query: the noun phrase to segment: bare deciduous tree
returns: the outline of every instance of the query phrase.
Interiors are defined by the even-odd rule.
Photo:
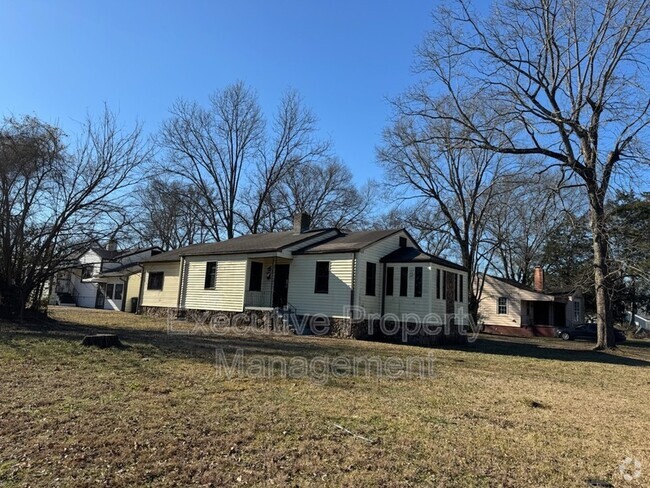
[[[343,163],[333,159],[323,164],[305,164],[292,169],[277,188],[272,200],[276,208],[276,224],[279,228],[291,226],[291,216],[297,212],[306,212],[312,217],[312,227],[362,228],[370,225],[367,218],[373,202],[374,186],[372,182],[360,189],[355,186],[351,172]]]
[[[516,174],[506,175],[500,179],[499,204],[494,206],[490,214],[487,224],[488,239],[492,240],[496,248],[494,266],[504,277],[529,286],[532,281],[532,270],[536,264],[540,264],[543,250],[547,240],[559,225],[565,225],[565,207],[575,211],[579,208],[575,189],[565,191],[561,198],[558,192],[561,175],[539,174],[524,175]],[[535,165],[530,163],[527,167],[531,168]]]
[[[181,183],[177,181],[168,181],[160,177],[155,177],[138,190],[134,204],[137,215],[133,215],[132,227],[138,235],[140,241],[152,245],[160,246],[166,250],[173,249],[191,244],[205,242],[210,236],[209,226],[205,220],[201,195],[190,185]]]
[[[321,163],[328,155],[330,147],[329,142],[319,139],[317,135],[316,118],[310,110],[305,108],[297,92],[289,90],[283,97],[271,128],[270,140],[261,155],[252,177],[245,201],[245,213],[240,217],[250,233],[257,233],[263,230],[273,230],[277,222],[277,207],[272,200],[276,188],[292,173],[299,172],[301,167]]]
[[[234,237],[235,233],[242,178],[247,170],[259,159],[263,143],[265,125],[255,93],[240,81],[211,96],[210,107],[206,109],[195,103],[180,100],[171,109],[172,117],[163,124],[159,143],[168,151],[165,171],[178,180],[192,184],[203,200],[205,218],[215,240]]]
[[[384,131],[384,144],[379,151],[379,158],[387,172],[387,178],[391,187],[400,186],[406,190],[406,198],[415,198],[422,201],[421,205],[435,209],[441,216],[438,227],[432,230],[448,234],[457,247],[462,264],[469,272],[469,295],[468,311],[476,320],[482,285],[482,280],[494,249],[485,239],[487,220],[498,189],[496,178],[503,171],[504,165],[501,157],[492,152],[471,148],[465,148],[455,143],[451,125],[416,117],[401,110],[398,103],[395,124]]]
[[[647,61],[650,27],[649,2],[644,0],[504,0],[496,2],[488,15],[475,12],[467,0],[458,0],[455,7],[441,9],[436,19],[436,27],[420,48],[420,70],[434,80],[435,91],[426,86],[415,89],[402,109],[427,120],[442,120],[455,126],[459,142],[503,154],[538,155],[565,171],[567,178],[575,178],[585,189],[590,211],[598,329],[597,350],[614,346],[611,309],[608,298],[611,281],[608,265],[607,223],[605,205],[613,175],[628,163],[630,167],[647,159],[642,145],[649,122],[650,98],[645,87],[649,75]]]
[[[5,119],[0,131],[0,239],[2,246],[0,261],[0,310],[4,315],[21,316],[30,298],[55,273],[67,264],[71,256],[103,233],[115,231],[111,227],[121,210],[120,200],[124,198],[124,191],[132,185],[137,168],[150,157],[150,148],[143,141],[139,125],[130,132],[119,129],[115,117],[106,110],[100,120],[88,120],[83,127],[83,133],[73,147],[66,149],[61,131],[32,117],[20,119]]]

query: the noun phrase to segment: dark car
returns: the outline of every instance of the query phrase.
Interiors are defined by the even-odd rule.
[[[555,335],[564,340],[569,340],[582,339],[595,341],[597,338],[597,325],[593,323],[578,324],[571,328],[567,327],[562,327],[557,329]],[[620,330],[614,329],[614,333],[616,342],[623,342],[626,340],[626,336]]]

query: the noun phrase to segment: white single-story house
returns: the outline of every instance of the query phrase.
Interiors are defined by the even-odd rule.
[[[334,228],[310,229],[308,215],[299,213],[294,220],[294,227],[291,231],[247,235],[219,242],[193,245],[155,255],[142,263],[143,273],[140,296],[140,309],[143,313],[156,314],[172,311],[178,314],[199,312],[256,313],[272,313],[279,310],[289,310],[297,317],[327,316],[337,326],[353,321],[361,321],[389,314],[401,323],[419,320],[435,322],[433,314],[437,314],[444,320],[445,314],[467,314],[467,271],[459,265],[424,252],[405,229],[398,229],[351,232]]]
[[[512,280],[486,275],[479,305],[479,324],[484,332],[505,335],[530,336],[554,336],[556,327],[570,327],[584,322],[584,303],[582,295],[578,289],[568,292],[549,292],[544,289],[543,270],[539,267],[535,267],[534,288],[528,287]]]
[[[95,244],[79,254],[66,270],[59,272],[55,275],[53,291],[50,296],[50,303],[68,306],[77,306],[87,308],[95,308],[119,311],[134,312],[132,305],[134,297],[137,301],[140,290],[141,269],[139,265],[141,261],[161,252],[161,248],[155,247],[121,250],[117,250],[117,244],[116,240],[110,240],[105,248]]]

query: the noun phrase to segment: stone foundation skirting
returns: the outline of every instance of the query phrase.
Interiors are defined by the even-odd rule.
[[[348,318],[327,317],[328,327],[323,327],[323,316],[297,315],[294,330],[301,335],[319,335],[350,339],[369,340],[423,346],[434,346],[467,343],[468,336],[455,327],[422,328],[421,330],[411,324],[387,322],[382,326],[379,320],[352,320]],[[138,309],[141,315],[159,318],[173,318],[201,324],[211,324],[216,327],[246,327],[286,333],[295,332],[289,324],[285,323],[275,310],[248,310],[241,312],[198,310],[178,310],[174,308],[142,306]]]

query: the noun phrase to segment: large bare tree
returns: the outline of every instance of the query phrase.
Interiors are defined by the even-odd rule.
[[[71,256],[103,233],[112,233],[114,222],[119,221],[125,192],[134,182],[138,167],[150,157],[150,148],[142,137],[139,125],[132,130],[120,129],[114,116],[106,110],[99,120],[88,119],[75,143],[69,147],[64,146],[64,136],[60,130],[33,117],[5,119],[0,129],[0,313],[13,317],[20,316],[34,293],[57,271],[68,265]]]
[[[171,118],[164,122],[158,142],[167,150],[167,161],[164,170],[179,181],[190,183],[202,197],[204,206],[204,215],[214,239],[231,238],[235,235],[242,182],[248,168],[252,167],[259,158],[263,143],[265,123],[254,91],[240,81],[212,94],[208,108],[204,108],[197,103],[180,100],[171,108]]]
[[[296,91],[290,90],[284,94],[270,129],[270,134],[258,161],[250,176],[250,182],[240,218],[250,233],[273,230],[283,217],[278,215],[279,203],[273,201],[273,196],[279,186],[294,174],[299,173],[304,167],[308,172],[310,166],[324,163],[329,155],[330,142],[317,137],[317,118],[304,104]]]
[[[138,235],[138,240],[152,246],[157,245],[167,250],[197,243],[205,242],[211,236],[209,226],[205,219],[202,195],[191,185],[177,181],[171,181],[157,175],[140,187],[135,195],[133,208],[134,212],[130,227]]]
[[[434,29],[426,39],[419,52],[419,69],[431,82],[415,89],[403,110],[429,120],[442,120],[455,126],[459,142],[499,153],[544,156],[548,165],[556,165],[583,187],[588,201],[593,241],[593,259],[598,329],[597,349],[614,347],[614,339],[608,293],[612,278],[608,269],[607,223],[605,205],[609,189],[617,172],[646,161],[647,154],[642,145],[647,136],[650,102],[647,89],[650,14],[648,0],[497,0],[489,12],[474,10],[468,0],[459,0],[437,12]]]
[[[486,228],[489,240],[493,242],[496,248],[493,266],[503,277],[529,286],[532,281],[532,271],[535,265],[540,264],[545,244],[557,227],[566,223],[565,208],[575,212],[580,208],[576,189],[566,190],[560,193],[560,185],[561,175],[554,173],[545,173],[537,174],[529,172],[529,174],[513,173],[500,179],[499,204],[494,206],[489,216]],[[534,168],[535,164],[528,162],[529,169]]]
[[[505,168],[505,162],[501,156],[489,151],[460,145],[456,143],[452,124],[418,117],[402,110],[405,100],[401,99],[396,103],[395,123],[384,131],[384,143],[377,153],[386,170],[386,177],[391,188],[403,187],[402,198],[419,200],[419,205],[439,214],[439,218],[431,222],[430,231],[447,234],[455,245],[462,263],[469,273],[469,295],[468,311],[476,320],[485,271],[489,265],[494,248],[486,239],[487,220],[498,197],[498,178]]]
[[[311,215],[312,227],[363,228],[369,226],[369,216],[374,202],[375,186],[372,181],[361,187],[356,187],[350,170],[342,163],[334,158],[320,164],[304,164],[291,169],[277,187],[272,197],[272,204],[275,210],[273,215],[276,228],[290,228],[292,215],[298,212],[305,212]]]

